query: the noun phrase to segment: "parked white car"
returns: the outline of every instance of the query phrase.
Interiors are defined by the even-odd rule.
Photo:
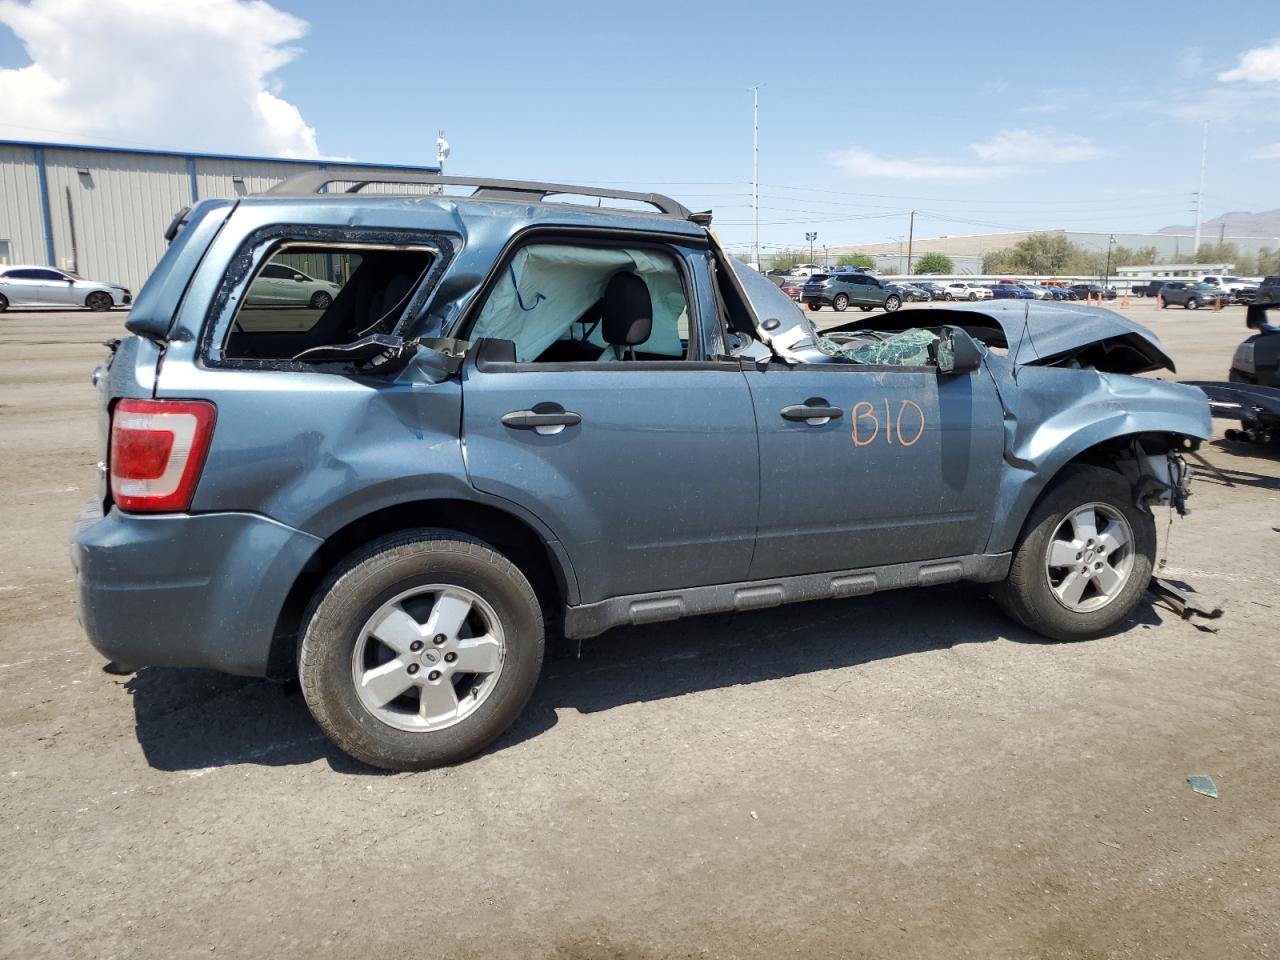
[[[830,272],[826,269],[815,264],[807,263],[809,264],[801,264],[793,266],[790,271],[792,276],[800,276],[807,277],[819,273]]]
[[[246,303],[255,305],[306,306],[320,310],[327,309],[341,288],[339,284],[314,278],[283,263],[267,263],[247,291]]]
[[[132,300],[131,292],[121,285],[83,279],[72,273],[44,266],[15,265],[0,268],[0,312],[12,307],[58,307],[64,309],[81,307],[96,311],[103,311],[130,304]]]
[[[989,288],[961,281],[948,283],[944,287],[944,300],[963,300],[974,301],[993,298],[993,293]]]

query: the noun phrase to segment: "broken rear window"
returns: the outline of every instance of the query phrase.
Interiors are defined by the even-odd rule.
[[[287,243],[277,248],[256,272],[235,315],[225,346],[228,359],[289,360],[312,348],[344,345],[371,335],[393,333],[416,288],[425,277],[436,255],[431,248],[364,245]]]

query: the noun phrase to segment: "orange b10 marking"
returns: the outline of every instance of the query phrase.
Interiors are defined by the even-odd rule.
[[[905,447],[910,447],[917,443],[924,433],[926,424],[924,412],[918,404],[908,399],[900,400],[895,418],[892,412],[891,401],[886,397],[883,402],[883,421],[879,416],[880,411],[877,405],[867,400],[858,401],[853,407],[851,413],[852,426],[851,430],[852,440],[856,447],[865,447],[876,441],[883,431],[884,442],[890,445],[896,444]],[[906,429],[910,436],[904,435],[904,416]]]

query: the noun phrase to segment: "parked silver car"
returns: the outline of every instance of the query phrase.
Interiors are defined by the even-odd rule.
[[[131,291],[121,285],[83,279],[72,273],[42,266],[17,265],[0,268],[0,312],[12,307],[83,307],[96,311],[104,311],[116,306],[129,305],[132,301]]]

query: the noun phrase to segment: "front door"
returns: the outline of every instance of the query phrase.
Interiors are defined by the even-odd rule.
[[[759,424],[761,468],[761,506],[758,539],[750,575],[751,579],[981,554],[990,531],[1003,446],[1001,406],[987,371],[940,376],[933,367],[871,367],[839,363],[788,366],[778,363],[747,373]]]

